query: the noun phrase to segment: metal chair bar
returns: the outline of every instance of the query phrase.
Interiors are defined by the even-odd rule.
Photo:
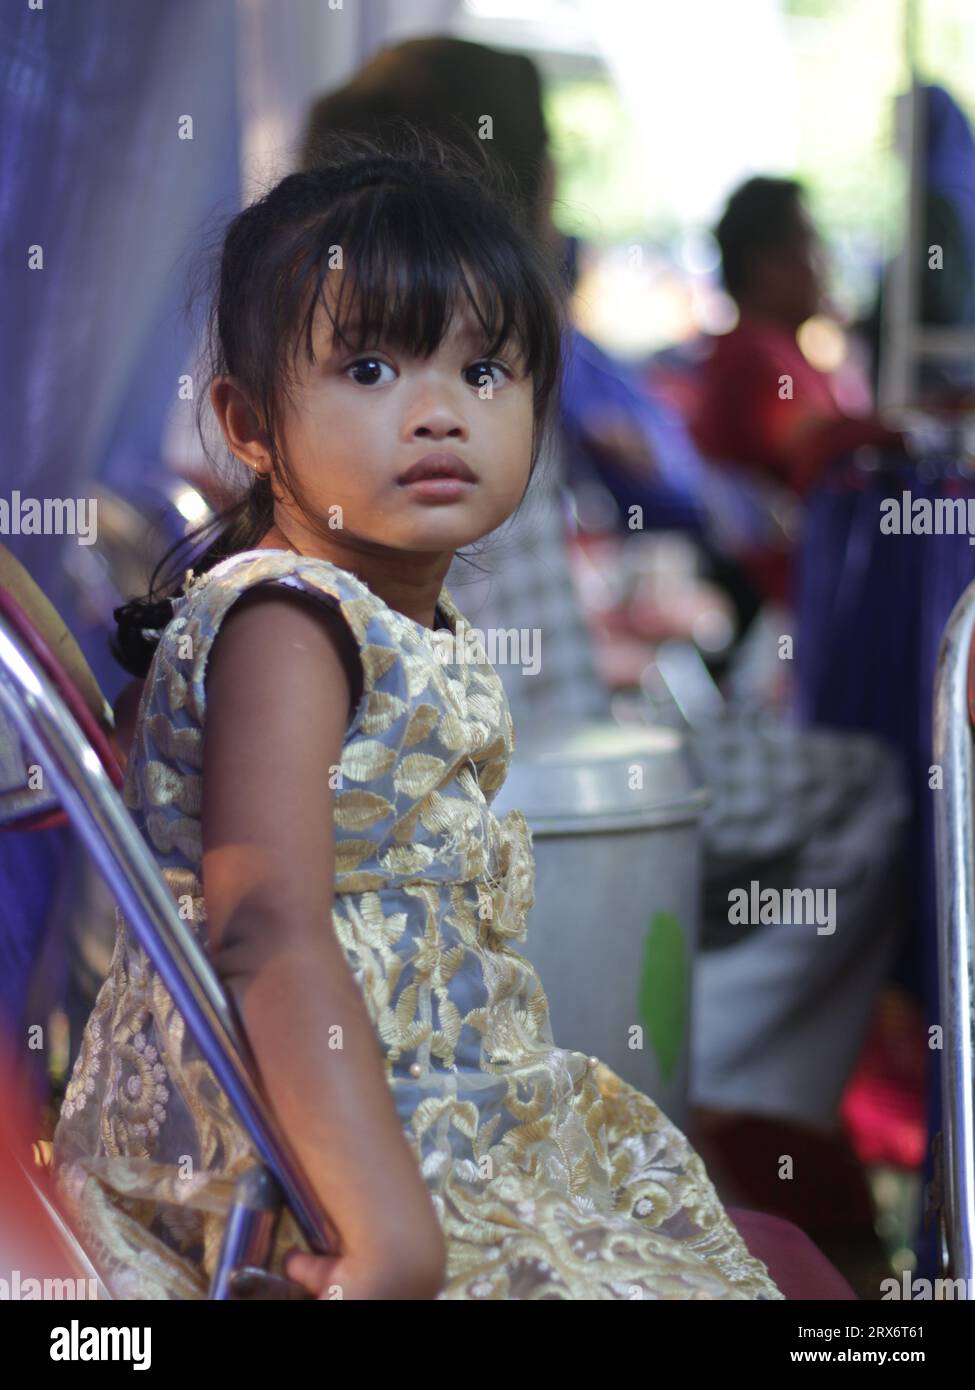
[[[937,865],[939,983],[943,1032],[941,1063],[944,1122],[944,1207],[950,1276],[964,1279],[969,1290],[975,1271],[972,1240],[975,1233],[975,1119],[973,1115],[973,932],[975,924],[975,752],[968,700],[968,679],[975,628],[975,587],[972,583],[955,606],[944,633],[935,676],[934,709],[934,760],[943,769],[943,789],[934,793]]]
[[[312,1249],[327,1255],[338,1249],[337,1236],[255,1082],[252,1056],[236,1023],[228,999],[206,953],[178,912],[165,879],[100,761],[51,681],[32,658],[28,646],[6,615],[0,611],[0,706],[42,765],[72,823],[174,1001],[267,1168],[279,1182],[289,1208]]]

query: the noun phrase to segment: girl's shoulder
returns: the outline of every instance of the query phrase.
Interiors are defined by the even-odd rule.
[[[257,549],[233,555],[197,577],[189,574],[183,595],[173,600],[173,616],[162,635],[157,653],[156,680],[164,684],[170,700],[184,705],[191,721],[203,725],[206,699],[205,684],[208,657],[224,619],[238,599],[260,586],[282,586],[300,591],[324,603],[344,620],[358,650],[363,679],[362,704],[374,690],[405,693],[414,683],[412,675],[416,663],[428,660],[432,631],[390,608],[358,576],[327,560],[282,550]],[[440,604],[453,629],[457,613],[444,589]]]
[[[198,575],[189,569],[183,595],[173,599],[173,621],[182,620],[185,625],[194,625],[205,631],[216,629],[234,603],[245,593],[260,585],[284,585],[316,594],[354,619],[383,604],[356,575],[324,559],[300,555],[295,552],[265,548],[239,552]]]

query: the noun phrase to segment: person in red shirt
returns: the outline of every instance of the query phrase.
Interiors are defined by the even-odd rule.
[[[801,324],[823,308],[825,285],[824,246],[805,207],[801,185],[793,180],[757,176],[745,182],[731,197],[715,233],[722,257],[722,279],[739,310],[739,323],[730,333],[717,337],[702,369],[699,395],[689,424],[697,446],[716,463],[745,468],[801,497],[819,479],[830,462],[864,443],[896,447],[902,437],[874,415],[850,416],[838,403],[835,378],[813,366],[800,351],[796,336]],[[789,557],[755,556],[752,569],[770,598],[785,598]]]

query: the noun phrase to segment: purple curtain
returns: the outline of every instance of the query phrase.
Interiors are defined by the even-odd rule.
[[[82,6],[49,0],[41,11],[11,4],[0,15],[0,97],[4,137],[0,145],[0,219],[4,228],[5,312],[1,334],[8,487],[32,498],[86,498],[91,481],[131,478],[157,465],[161,430],[192,344],[180,312],[186,261],[212,213],[235,211],[240,202],[234,0],[168,0],[164,6],[130,4],[127,0],[87,0]],[[64,563],[72,536],[7,536],[3,538],[70,620],[71,593]],[[29,268],[30,247],[43,257],[43,268]],[[92,652],[97,674],[113,672]]]
[[[94,480],[125,481],[158,467],[162,428],[192,348],[192,334],[180,317],[186,263],[213,216],[235,212],[240,205],[235,0],[167,0],[162,6],[121,0],[48,0],[37,10],[23,1],[0,10],[0,220],[5,290],[0,352],[5,452],[2,498],[85,499]],[[20,1046],[24,1022],[41,1022],[64,988],[64,952],[55,948],[64,913],[55,894],[71,877],[77,847],[71,831],[0,835],[0,1010]],[[68,563],[77,536],[0,535],[62,612],[111,698],[126,679],[108,655],[103,631],[91,630],[75,608]],[[46,1058],[23,1054],[41,1070]]]

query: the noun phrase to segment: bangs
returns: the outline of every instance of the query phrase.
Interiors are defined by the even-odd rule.
[[[323,307],[335,339],[351,352],[382,343],[418,357],[430,357],[443,343],[455,313],[469,307],[482,355],[493,356],[505,348],[517,350],[523,372],[534,379],[537,393],[547,397],[558,368],[561,338],[552,317],[551,286],[542,267],[534,262],[534,247],[500,217],[485,218],[484,206],[468,208],[419,183],[415,187],[394,184],[368,189],[368,197],[345,195],[316,221],[313,239],[293,265],[289,303],[280,306],[289,321],[300,325],[294,344],[296,354],[303,342],[308,360],[315,361],[314,338],[317,307]]]

